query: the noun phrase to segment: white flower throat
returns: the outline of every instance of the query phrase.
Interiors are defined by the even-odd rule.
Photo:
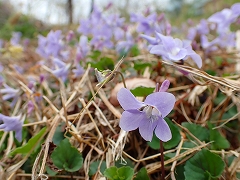
[[[176,47],[175,47],[172,49],[171,50],[172,55],[176,56],[180,51],[180,48]]]
[[[158,118],[162,116],[161,112],[159,110],[152,106],[146,105],[148,106],[145,106],[141,108],[143,112],[145,112],[148,119],[152,121],[150,122],[153,122],[157,120],[158,120]]]

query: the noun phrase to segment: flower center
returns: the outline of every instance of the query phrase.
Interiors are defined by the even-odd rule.
[[[143,107],[143,112],[145,112],[148,119],[152,122],[157,121],[155,120],[159,120],[157,119],[162,115],[159,110],[152,106],[146,105],[148,106]]]
[[[180,49],[181,48],[175,47],[172,49],[171,50],[171,54],[175,56],[179,53]]]

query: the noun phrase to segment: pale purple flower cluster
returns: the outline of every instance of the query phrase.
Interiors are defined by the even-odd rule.
[[[76,60],[76,62],[80,63],[78,62],[83,59],[87,56],[87,54],[90,50],[90,48],[88,44],[88,40],[87,36],[82,35],[80,38],[79,43],[77,45]]]
[[[52,60],[55,66],[54,70],[52,72],[55,76],[59,78],[64,82],[66,81],[69,73],[70,64],[66,64],[66,63],[57,58],[55,58]]]
[[[6,116],[0,113],[0,129],[3,129],[5,131],[15,131],[15,135],[16,139],[20,142],[22,141],[22,130],[23,120],[21,119],[21,115],[17,116],[11,116],[13,117]]]
[[[119,40],[116,45],[116,51],[119,53],[123,52],[124,53],[128,52],[135,43],[133,38],[131,34],[128,32],[127,31],[125,35],[126,35],[125,39],[126,37],[126,40]]]
[[[237,4],[232,5],[230,9],[227,8],[210,16],[207,20],[203,19],[200,22],[196,27],[189,28],[187,37],[190,40],[195,44],[197,44],[198,38],[199,36],[200,38],[200,43],[201,47],[205,50],[206,53],[220,49],[228,48],[232,48],[235,47],[235,41],[236,37],[235,33],[230,31],[230,26],[231,24],[236,22],[240,14],[240,3],[235,3]],[[211,36],[209,36],[209,33],[211,33]],[[212,34],[216,34],[215,36]]]
[[[61,30],[56,30],[58,31],[50,31],[47,36],[48,37],[45,37],[41,35],[38,36],[38,46],[36,50],[37,53],[43,57],[47,59],[51,57],[59,58],[63,58],[65,59],[67,58],[66,53],[64,50],[64,46],[62,32]]]
[[[37,52],[45,59],[41,63],[47,66],[52,70],[52,74],[58,78],[65,82],[68,78],[71,68],[71,64],[76,68],[71,71],[74,73],[75,77],[82,75],[84,73],[84,69],[82,68],[79,61],[86,57],[89,50],[88,40],[86,36],[82,35],[80,38],[79,43],[75,45],[76,51],[76,58],[74,59],[74,63],[70,62],[69,55],[70,54],[69,49],[71,47],[67,47],[67,43],[68,43],[72,40],[74,36],[74,32],[70,31],[67,35],[65,41],[64,40],[62,33],[59,29],[58,31],[50,31],[46,37],[39,35]]]
[[[15,46],[20,44],[21,36],[22,38],[22,33],[20,32],[14,32],[13,31],[12,36],[10,40],[11,45]]]
[[[19,89],[15,89],[11,87],[4,83],[4,85],[3,83],[4,88],[0,89],[0,93],[2,94],[2,99],[5,101],[12,99],[12,101],[10,105],[12,108],[15,105],[20,95],[20,91]]]
[[[134,130],[138,128],[141,135],[146,141],[151,141],[153,136],[153,132],[155,132],[156,136],[161,140],[165,142],[171,139],[172,137],[171,131],[168,125],[164,119],[171,111],[173,109],[175,102],[175,98],[173,94],[165,92],[167,90],[170,83],[167,79],[161,86],[159,92],[156,87],[157,91],[147,96],[144,102],[138,101],[128,89],[124,88],[120,89],[117,95],[117,98],[120,104],[125,111],[122,114],[120,121],[120,126],[123,130],[128,131]]]
[[[161,33],[164,34],[170,35],[171,31],[171,26],[170,24],[165,17],[165,16],[163,13],[159,15],[159,16],[155,13],[150,14],[145,17],[144,15],[140,14],[131,13],[130,20],[132,22],[133,22],[137,23],[137,27],[136,31],[140,33],[143,33],[149,36],[153,35],[156,31]],[[148,12],[147,13],[148,15]]]
[[[130,32],[128,32],[128,27],[124,24],[125,20],[124,18],[121,18],[119,14],[112,14],[106,15],[101,12],[96,8],[98,7],[94,7],[93,11],[89,19],[85,19],[80,21],[80,25],[78,29],[78,32],[82,33],[84,36],[88,36],[92,37],[90,41],[90,45],[92,46],[94,50],[98,50],[100,51],[104,49],[104,48],[111,49],[115,48],[118,53],[120,53],[124,52],[124,53],[128,52],[131,47],[135,44],[135,42]],[[83,47],[87,47],[86,46],[82,46],[81,50],[78,49],[78,51],[77,58],[81,58],[84,53],[86,49]],[[86,38],[84,38],[82,42],[82,38],[80,41],[80,44],[86,44]]]
[[[221,11],[214,14],[208,18],[208,21],[216,24],[217,28],[217,32],[221,34],[223,32],[229,31],[230,27],[231,24],[236,21],[238,17],[240,14],[240,3],[235,3],[237,4],[232,5],[230,9],[226,8]]]
[[[90,43],[94,48],[96,50],[101,50],[104,48],[113,48],[114,46],[112,39],[113,37],[116,41],[124,37],[123,22],[125,21],[124,18],[119,18],[121,17],[117,14],[112,14],[108,16],[104,16],[95,6],[94,9],[89,19],[85,19],[80,21],[80,25],[78,29],[78,32],[82,33],[84,35],[88,36],[92,36]]]
[[[151,36],[142,35],[143,39],[144,38],[151,44],[150,49],[150,53],[162,56],[163,59],[166,60],[173,61],[175,62],[181,60],[185,60],[189,58],[190,58],[196,63],[199,68],[201,68],[202,64],[202,60],[200,56],[194,51],[192,49],[191,42],[187,40],[181,41],[180,39],[171,37],[172,36],[165,36],[157,32],[156,33],[156,38],[150,37]]]

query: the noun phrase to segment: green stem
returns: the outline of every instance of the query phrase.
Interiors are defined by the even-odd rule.
[[[115,72],[117,73],[121,76],[122,80],[123,83],[125,88],[127,88],[124,77],[122,73],[118,71]]]

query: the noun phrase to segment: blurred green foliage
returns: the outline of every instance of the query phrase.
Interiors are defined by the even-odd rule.
[[[20,32],[22,33],[22,37],[27,38],[35,38],[40,33],[44,33],[44,31],[49,31],[44,24],[44,23],[30,16],[19,13],[16,13],[10,3],[6,2],[0,2],[0,38],[3,39],[8,40],[12,37],[12,33],[15,32]]]
[[[42,29],[38,26],[41,26],[41,22],[40,24],[39,21],[35,21],[35,20],[26,15],[20,14],[16,14],[12,16],[11,16],[8,20],[0,29],[0,38],[9,40],[12,36],[12,32],[20,32],[22,33],[22,37],[28,38],[32,38],[36,37],[39,33],[40,32],[38,31]]]

